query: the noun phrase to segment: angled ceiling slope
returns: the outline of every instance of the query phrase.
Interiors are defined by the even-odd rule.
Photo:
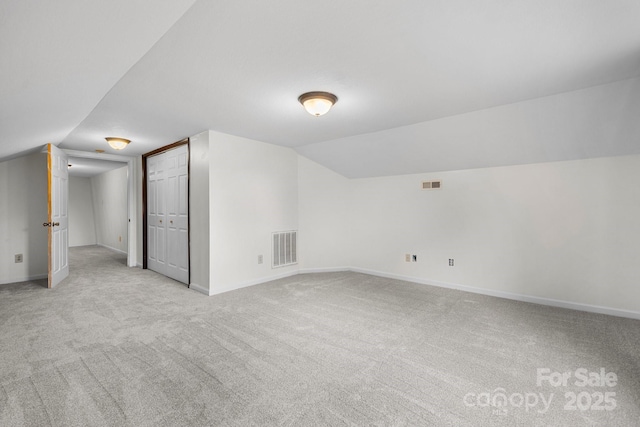
[[[110,0],[106,2],[62,0],[51,2],[34,2],[15,0],[6,0],[0,4],[0,100],[0,159],[4,159],[51,142],[55,144],[60,142],[91,113],[93,109],[126,72],[142,57],[191,6],[195,0],[151,1]]]
[[[110,88],[81,123],[68,119],[64,131],[43,135],[67,148],[86,151],[104,147],[104,136],[117,135],[133,140],[126,154],[136,155],[208,129],[290,147],[348,177],[357,177],[558,160],[634,152],[628,140],[639,135],[632,118],[639,105],[630,96],[637,96],[640,71],[640,3],[625,0],[527,1],[410,0],[403,2],[384,2],[327,0],[322,2],[199,0],[145,53],[132,62],[129,70]],[[339,101],[328,114],[318,119],[305,113],[296,100],[301,93],[320,89],[337,94]],[[125,44],[140,36],[137,29],[130,34]],[[579,141],[587,134],[586,148]]]
[[[69,176],[85,178],[88,178],[108,172],[112,170],[127,167],[127,163],[90,158],[71,157],[68,158],[69,168]]]

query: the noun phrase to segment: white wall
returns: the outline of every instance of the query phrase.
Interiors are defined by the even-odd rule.
[[[513,294],[630,311],[640,314],[639,259],[640,247],[640,156],[620,157],[377,178],[351,180],[350,261],[356,270],[448,286],[468,286],[492,294]],[[443,179],[442,190],[421,191],[421,180]],[[418,262],[408,264],[403,256],[417,254]],[[455,267],[448,267],[448,258],[455,259]]]
[[[69,247],[92,245],[97,244],[95,222],[94,218],[93,201],[90,178],[69,176],[69,197],[68,201],[69,223]]]
[[[315,271],[347,269],[351,264],[350,252],[353,236],[350,229],[351,193],[350,180],[304,157],[299,157],[298,162],[299,239],[300,268],[305,271]]]
[[[508,297],[637,317],[640,313],[639,265],[636,259],[640,249],[640,156],[629,156],[350,180],[296,154],[290,149],[210,131],[193,137],[198,143],[192,153],[192,179],[200,182],[191,188],[192,214],[203,209],[195,204],[209,203],[209,294],[214,294],[302,271],[353,270]],[[270,268],[272,231],[299,229],[299,265],[283,269]],[[421,181],[441,178],[442,190],[423,191]],[[418,256],[418,262],[405,262],[406,253]],[[264,255],[264,265],[256,263],[259,254]],[[454,267],[448,267],[448,258],[455,259]]]
[[[298,229],[298,223],[298,155],[291,149],[211,131],[209,137],[210,239],[210,294],[217,293],[295,273],[298,269],[298,265],[274,269],[271,266],[271,244],[272,232]],[[264,264],[257,264],[258,255],[264,255]]]
[[[190,237],[190,283],[191,287],[205,294],[209,294],[210,282],[210,269],[209,265],[210,257],[210,223],[209,158],[209,131],[205,131],[190,138],[189,149],[190,153],[190,173],[189,177],[190,195],[189,217]]]
[[[127,166],[95,176],[91,178],[91,187],[93,198],[93,206],[95,217],[97,244],[126,253],[128,249],[128,222],[127,187]]]
[[[47,172],[46,153],[37,153],[0,163],[0,283],[7,283],[46,278],[48,266],[48,240],[47,229],[41,225],[47,220]],[[14,262],[14,254],[23,254],[23,263]]]

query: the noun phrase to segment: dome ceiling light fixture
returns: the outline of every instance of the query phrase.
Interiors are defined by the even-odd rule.
[[[116,150],[121,150],[127,147],[128,145],[131,141],[127,139],[115,137],[106,137],[105,139],[112,148]]]
[[[307,112],[312,115],[317,117],[326,114],[338,100],[337,96],[327,92],[315,91],[305,93],[299,96],[298,100],[304,107]]]

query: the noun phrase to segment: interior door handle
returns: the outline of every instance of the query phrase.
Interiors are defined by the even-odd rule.
[[[51,223],[50,222],[46,222],[42,224],[44,227],[50,227],[51,225]]]

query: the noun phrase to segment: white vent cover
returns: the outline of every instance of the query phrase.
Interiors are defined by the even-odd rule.
[[[433,181],[423,181],[422,184],[422,189],[425,190],[430,190],[441,189],[442,184],[441,180],[435,180]]]
[[[297,231],[286,231],[284,232],[277,232],[273,233],[273,247],[272,266],[273,268],[296,264],[297,262]]]

